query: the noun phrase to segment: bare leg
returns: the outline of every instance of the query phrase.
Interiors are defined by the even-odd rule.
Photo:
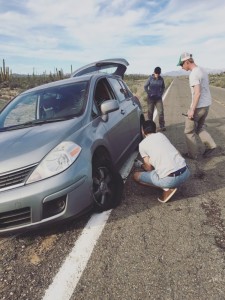
[[[141,182],[140,180],[140,176],[142,172],[134,172],[133,177],[134,180],[138,183],[142,185],[143,185],[156,188],[161,190],[163,189],[155,185]]]

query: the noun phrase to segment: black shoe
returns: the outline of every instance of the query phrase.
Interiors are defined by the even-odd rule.
[[[203,156],[203,157],[207,157],[217,148],[215,147],[216,148],[207,149],[204,151]]]

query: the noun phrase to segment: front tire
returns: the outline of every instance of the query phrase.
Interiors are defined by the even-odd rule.
[[[120,204],[122,197],[124,183],[122,178],[120,174],[116,171],[114,169],[109,161],[105,156],[101,158],[96,158],[93,164],[93,170],[92,174],[93,182],[93,195],[95,210],[100,212],[114,208]]]

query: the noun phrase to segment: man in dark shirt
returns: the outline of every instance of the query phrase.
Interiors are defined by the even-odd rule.
[[[156,67],[153,74],[149,77],[144,86],[144,88],[148,96],[148,118],[149,120],[153,120],[153,115],[155,107],[156,107],[158,113],[158,117],[159,121],[160,131],[164,131],[167,129],[165,128],[164,111],[162,97],[165,87],[164,79],[160,76],[161,72],[161,68],[160,67]]]

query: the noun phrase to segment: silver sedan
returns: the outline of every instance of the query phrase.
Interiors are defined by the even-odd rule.
[[[122,79],[128,63],[123,59],[112,59],[95,62],[84,67],[73,73],[71,78],[50,83],[28,90],[19,95],[9,103],[0,113],[0,233],[15,230],[29,229],[78,216],[88,210],[94,208],[100,211],[107,210],[119,204],[123,183],[118,171],[127,158],[137,147],[141,138],[140,129],[144,117],[139,103]]]

